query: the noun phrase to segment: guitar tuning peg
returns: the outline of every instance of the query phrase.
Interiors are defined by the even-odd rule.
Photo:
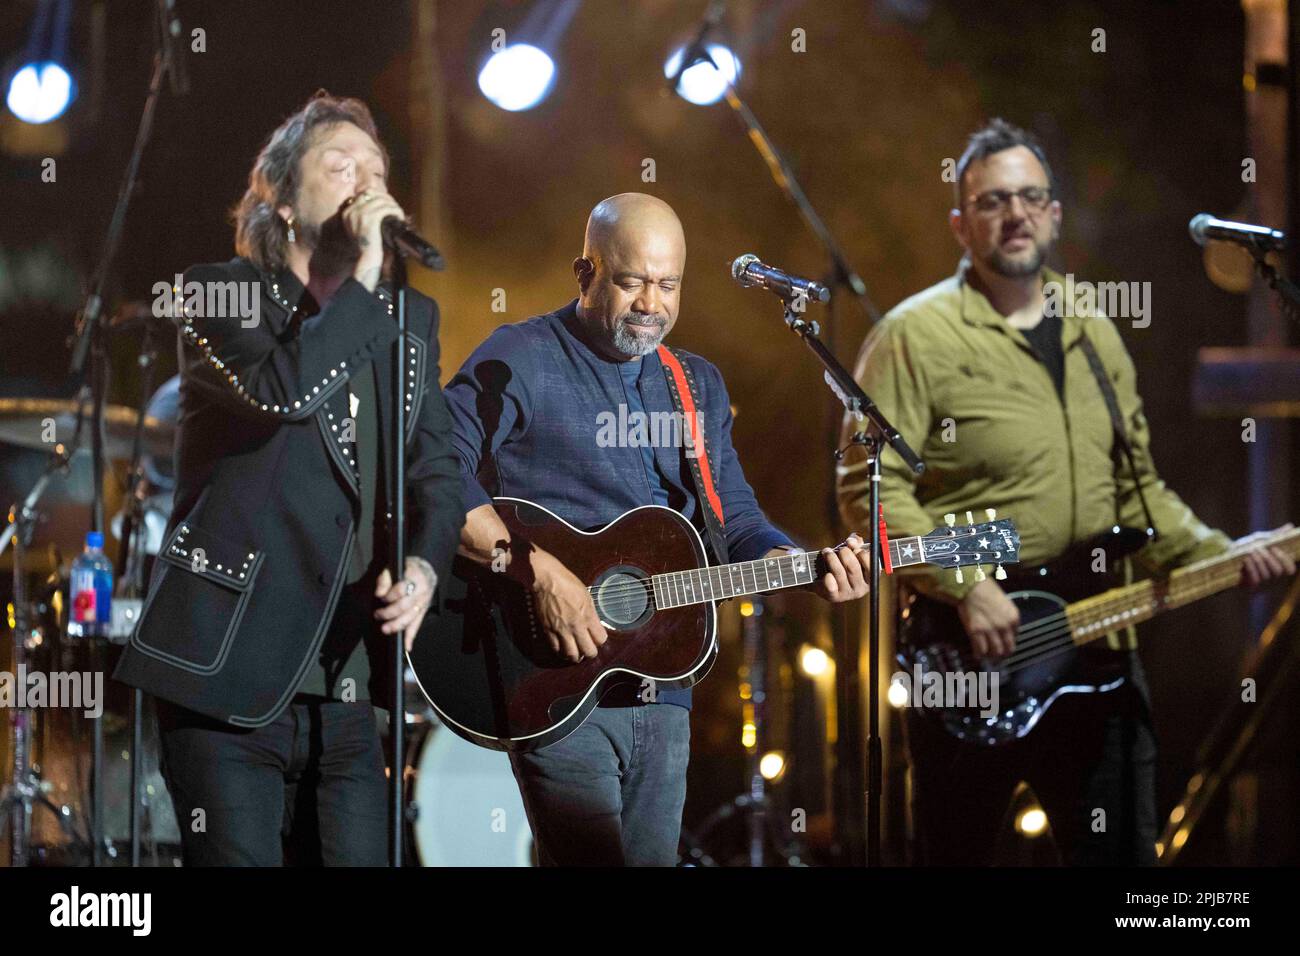
[[[995,520],[996,516],[996,509],[992,508],[986,508],[985,512],[989,521]]]
[[[944,521],[949,528],[954,527],[956,520],[956,515],[953,513],[946,513],[944,516]]]
[[[987,576],[980,565],[976,565],[975,570],[975,579],[977,582],[986,580]]]
[[[974,521],[972,512],[968,509],[966,512],[967,521],[968,525],[974,525]]]
[[[1002,565],[1000,564],[996,566],[995,577],[998,580],[1005,580],[1007,577],[1007,573]]]
[[[955,577],[955,581],[959,584],[964,583],[964,579],[962,569],[959,567],[954,569]]]

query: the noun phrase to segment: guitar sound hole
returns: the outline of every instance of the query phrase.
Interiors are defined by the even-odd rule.
[[[615,628],[627,629],[637,626],[650,616],[653,609],[651,597],[651,587],[649,579],[636,569],[624,567],[612,569],[602,576],[596,585],[595,602],[598,614],[602,621]]]

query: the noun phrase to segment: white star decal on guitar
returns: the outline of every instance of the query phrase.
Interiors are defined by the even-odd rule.
[[[978,543],[981,549],[986,550],[989,548],[990,541],[986,538],[981,538]]]
[[[902,555],[905,557],[912,557],[914,553],[914,549],[912,545],[909,544],[904,546],[901,550]]]

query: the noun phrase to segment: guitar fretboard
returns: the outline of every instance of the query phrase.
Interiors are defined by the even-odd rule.
[[[1181,607],[1234,586],[1240,581],[1245,552],[1231,552],[1173,571],[1167,578],[1146,580],[1109,590],[1099,595],[1070,604],[1065,610],[1074,642],[1081,645],[1098,639],[1119,629],[1146,621],[1166,611]],[[1265,541],[1266,546],[1279,547],[1293,556],[1300,556],[1300,528]]]
[[[663,609],[760,593],[810,584],[818,577],[816,569],[817,552],[795,552],[774,557],[654,575],[652,581],[656,607]],[[891,562],[895,568],[923,562],[922,537],[914,536],[889,541],[888,548]]]

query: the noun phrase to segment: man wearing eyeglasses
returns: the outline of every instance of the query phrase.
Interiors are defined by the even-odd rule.
[[[892,535],[924,534],[943,521],[943,514],[992,507],[1019,526],[1022,563],[1049,561],[1115,524],[1146,528],[1148,511],[1160,536],[1135,556],[1142,568],[1154,574],[1224,552],[1234,544],[1226,535],[1203,524],[1155,472],[1134,367],[1113,322],[1093,308],[1051,308],[1051,283],[1065,284],[1043,261],[1059,234],[1062,215],[1045,153],[1031,135],[999,119],[974,133],[957,165],[956,202],[948,221],[965,254],[956,275],[902,302],[871,332],[859,357],[856,378],[928,464],[919,480],[887,449],[882,459],[881,497]],[[994,748],[958,741],[912,708],[905,715],[920,863],[989,864],[1009,802],[1021,780],[1028,783],[1046,811],[1057,848],[1068,864],[1151,864],[1156,834],[1154,783],[1155,747],[1145,685],[1131,630],[1108,638],[1128,679],[1114,692],[1062,695],[1026,737]],[[997,661],[1014,650],[1020,613],[994,578],[932,570],[903,574],[905,592],[955,606],[976,656]],[[860,525],[868,516],[869,472],[861,463],[840,467],[837,490],[845,519]],[[1085,335],[1113,387],[1133,457],[1113,456],[1117,442],[1107,404],[1085,351]],[[1242,582],[1250,585],[1295,571],[1293,561],[1278,550],[1261,549],[1248,557]]]

